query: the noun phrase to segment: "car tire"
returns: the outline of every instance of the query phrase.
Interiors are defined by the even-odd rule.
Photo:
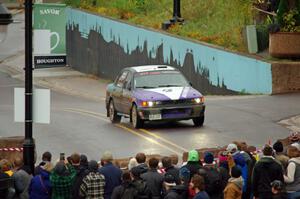
[[[130,119],[132,123],[132,126],[136,129],[141,128],[143,126],[144,122],[140,117],[138,114],[137,107],[135,104],[132,107],[130,117],[132,119]]]
[[[108,108],[109,117],[111,122],[114,123],[119,123],[121,120],[121,116],[118,115],[114,105],[113,100],[110,100]]]
[[[195,127],[199,127],[203,126],[204,120],[205,119],[204,115],[202,116],[198,116],[200,117],[193,118],[193,122]]]

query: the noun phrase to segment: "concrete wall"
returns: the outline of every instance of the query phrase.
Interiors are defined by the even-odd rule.
[[[81,71],[104,77],[115,78],[116,74],[123,68],[128,66],[148,64],[166,64],[174,66],[183,72],[188,79],[192,82],[195,87],[205,94],[223,94],[250,93],[261,93],[268,94],[272,93],[272,79],[271,64],[252,58],[219,49],[208,45],[179,38],[160,32],[130,25],[114,20],[77,10],[71,9],[67,9],[67,55],[69,65]]]

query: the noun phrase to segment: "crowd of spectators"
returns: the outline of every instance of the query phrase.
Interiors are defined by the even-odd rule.
[[[281,141],[277,141],[273,145],[267,144],[258,153],[250,152],[245,146],[234,143],[229,144],[224,151],[220,151],[217,155],[207,150],[201,158],[197,150],[189,150],[187,160],[179,164],[177,156],[167,156],[160,158],[152,157],[148,159],[144,153],[139,153],[134,157],[130,159],[126,169],[120,168],[114,163],[112,153],[107,151],[102,154],[100,161],[88,160],[86,155],[75,153],[67,158],[62,157],[53,165],[51,152],[45,152],[42,157],[42,161],[35,168],[33,173],[23,165],[22,159],[16,157],[13,163],[5,159],[0,160],[0,199],[13,199],[17,198],[24,199],[102,199],[227,199],[293,199],[300,198],[300,153],[299,134],[291,136],[291,143],[285,147]]]

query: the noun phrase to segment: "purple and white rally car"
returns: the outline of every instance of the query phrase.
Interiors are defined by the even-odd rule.
[[[145,121],[164,120],[183,120],[192,119],[195,126],[202,126],[204,122],[204,117],[205,109],[204,98],[202,94],[193,88],[180,71],[170,66],[162,65],[148,65],[144,66],[130,67],[123,69],[113,83],[107,86],[106,95],[106,101],[107,117],[109,117],[112,123],[116,123],[120,122],[122,116],[129,117],[134,128],[141,128]]]

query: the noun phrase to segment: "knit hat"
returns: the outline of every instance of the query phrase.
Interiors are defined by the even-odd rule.
[[[205,152],[204,157],[204,162],[208,164],[212,164],[214,160],[214,155],[210,152]]]
[[[195,162],[199,161],[199,155],[197,151],[195,150],[191,150],[190,152],[189,150],[188,157],[188,162],[191,161],[191,162]]]
[[[233,143],[232,143],[228,145],[226,149],[228,152],[233,152],[234,150],[238,150],[237,145]]]
[[[271,182],[271,187],[275,188],[274,189],[279,191],[283,189],[283,183],[279,180],[273,180],[275,181]]]
[[[55,167],[54,170],[58,175],[63,175],[67,170],[65,165],[64,162],[58,162]]]
[[[113,159],[112,153],[108,151],[105,151],[102,156],[101,160],[110,161],[114,160]]]
[[[92,171],[96,172],[98,169],[98,164],[95,160],[91,160],[90,162],[89,160],[88,167],[89,171]]]
[[[130,170],[131,174],[135,177],[140,177],[140,176],[142,172],[142,168],[138,166],[134,167]]]
[[[82,154],[80,156],[80,164],[82,165],[86,165],[88,163],[88,159],[86,155]]]
[[[167,186],[176,186],[175,179],[175,177],[174,176],[170,174],[166,174],[164,177],[164,181]]]
[[[283,145],[281,141],[276,141],[273,145],[273,148],[277,153],[280,152],[278,153],[283,152]]]
[[[189,169],[185,167],[181,167],[179,170],[179,176],[181,180],[188,181],[190,180],[190,170]]]
[[[231,168],[231,176],[234,178],[239,178],[242,174],[241,170],[239,166],[235,166]]]

